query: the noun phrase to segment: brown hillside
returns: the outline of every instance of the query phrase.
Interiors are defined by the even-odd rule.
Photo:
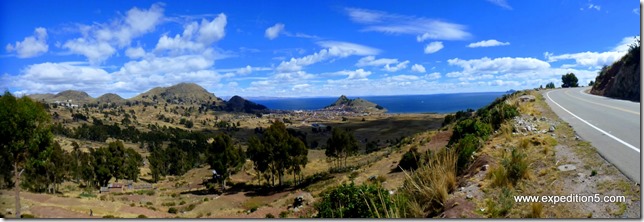
[[[206,103],[210,103],[214,102],[218,104],[223,104],[224,101],[214,95],[202,87],[196,84],[192,83],[181,83],[176,85],[168,87],[156,87],[131,99],[135,101],[162,102],[166,102],[176,104],[184,103],[201,104]]]

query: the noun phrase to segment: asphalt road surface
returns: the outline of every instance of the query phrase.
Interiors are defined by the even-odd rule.
[[[621,171],[632,180],[638,183],[641,183],[640,172],[641,160],[640,149],[641,145],[640,126],[640,103],[623,100],[613,99],[589,94],[584,92],[590,87],[574,88],[558,89],[546,91],[543,94],[552,110],[563,120],[569,123],[582,139],[591,143],[603,157],[613,164]]]

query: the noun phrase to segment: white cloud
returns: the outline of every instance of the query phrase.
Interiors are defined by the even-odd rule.
[[[278,23],[273,26],[270,27],[265,30],[265,37],[271,40],[272,40],[278,37],[281,31],[282,32],[284,29],[285,25],[281,23]]]
[[[358,60],[358,63],[357,61],[356,66],[360,67],[369,66],[382,66],[395,63],[398,63],[398,59],[393,59],[385,58],[375,59],[375,56],[367,56]]]
[[[462,73],[469,75],[474,74],[485,74],[492,73],[490,74],[506,73],[510,72],[511,73],[532,70],[541,70],[550,68],[550,64],[546,62],[533,58],[522,58],[504,57],[491,59],[487,57],[479,59],[464,60],[456,58],[448,60],[448,64],[461,67],[463,69]]]
[[[372,74],[370,71],[366,71],[363,69],[358,69],[354,71],[346,70],[336,72],[333,74],[342,75],[346,75],[347,77],[347,79],[366,79],[367,77],[368,76]]]
[[[247,67],[239,68],[237,71],[237,73],[242,75],[249,74],[253,71],[252,67],[249,65],[245,66]]]
[[[410,81],[419,80],[420,78],[420,77],[413,75],[398,75],[396,76],[388,77],[389,80],[400,82],[405,81]]]
[[[639,15],[640,15],[640,8],[634,8],[632,11],[634,14]]]
[[[115,47],[122,48],[128,46],[133,39],[155,30],[155,27],[162,22],[164,9],[162,4],[154,4],[147,10],[142,10],[135,7],[129,10],[124,17],[118,18],[110,23],[102,24],[94,24],[90,26],[84,25],[80,25],[80,31],[83,36],[75,39],[69,40],[63,44],[63,48],[69,49],[71,53],[85,56],[91,64],[100,64],[116,52]]]
[[[292,88],[293,91],[305,89],[311,87],[311,85],[309,84],[296,84],[298,85],[294,85]]]
[[[429,54],[437,52],[443,48],[444,47],[442,43],[443,42],[438,41],[436,42],[432,42],[426,45],[424,52],[425,54]]]
[[[46,62],[27,66],[19,75],[13,76],[8,79],[12,86],[23,89],[21,93],[33,94],[34,93],[56,93],[67,89],[83,90],[89,92],[103,92],[110,87],[105,87],[112,79],[111,75],[102,69],[88,66],[84,66],[73,63],[52,63]]]
[[[408,60],[406,61],[401,62],[394,66],[390,66],[390,64],[385,65],[384,70],[390,72],[395,72],[406,68],[409,62]]]
[[[628,51],[630,45],[634,43],[636,37],[639,38],[639,36],[634,37],[627,37],[623,38],[621,42],[610,51],[604,52],[589,52],[591,51],[576,53],[570,53],[558,55],[553,55],[555,54],[549,52],[545,52],[544,55],[548,62],[554,62],[568,60],[575,60],[575,65],[567,64],[567,67],[581,66],[590,67],[600,67],[604,65],[609,65],[618,60]]]
[[[328,59],[335,58],[342,58],[354,55],[359,55],[363,56],[370,55],[374,55],[378,54],[380,50],[366,46],[361,45],[352,43],[345,42],[329,41],[322,41],[317,44],[325,48],[313,54],[298,58],[292,58],[288,61],[282,61],[277,68],[277,72],[294,72],[302,70],[304,66],[311,65]]]
[[[173,37],[169,37],[165,34],[160,37],[154,50],[158,52],[167,51],[174,55],[178,55],[188,53],[197,53],[208,49],[211,44],[222,39],[225,35],[225,27],[227,23],[227,18],[225,14],[222,13],[210,21],[202,19],[201,23],[193,22],[184,26],[184,30],[182,34],[177,34]]]
[[[208,46],[214,42],[218,41],[225,36],[225,28],[227,24],[227,18],[225,14],[221,13],[211,21],[205,20],[207,19],[202,19],[201,24],[199,28],[199,35],[197,38],[198,41],[207,46]]]
[[[414,64],[411,68],[412,71],[415,72],[421,73],[425,73],[426,71],[425,67],[419,64]]]
[[[433,72],[433,73],[426,74],[424,77],[430,80],[434,80],[439,79],[441,78],[441,74],[437,72]]]
[[[352,21],[367,25],[362,31],[372,31],[395,34],[406,34],[417,35],[417,40],[421,42],[427,39],[452,40],[459,40],[467,38],[472,35],[465,30],[465,26],[459,24],[451,23],[429,18],[409,16],[394,14],[390,14],[385,12],[373,10],[354,8],[345,8],[347,14]]]
[[[83,55],[88,59],[89,63],[94,65],[99,64],[107,59],[113,55],[117,51],[109,43],[105,42],[97,42],[92,40],[88,40],[83,38],[79,38],[65,42],[63,48],[69,49],[71,53]]]
[[[503,8],[507,9],[512,10],[512,7],[508,4],[506,0],[487,0],[487,1],[492,3]]]
[[[470,43],[467,47],[471,48],[484,47],[488,47],[501,46],[510,45],[510,43],[508,42],[500,42],[494,39],[490,39],[492,40],[486,40],[473,43]]]
[[[601,6],[597,5],[591,3],[591,4],[588,5],[588,9],[594,9],[598,11],[602,10],[601,9]]]
[[[145,56],[145,50],[141,47],[137,47],[133,48],[129,47],[125,52],[126,56],[132,59],[134,59],[141,58]]]
[[[6,47],[7,52],[16,51],[17,53],[17,57],[22,58],[29,58],[39,56],[48,51],[48,44],[46,43],[47,37],[47,29],[40,27],[35,29],[33,36],[25,37],[22,42],[17,42],[13,45],[9,43]]]

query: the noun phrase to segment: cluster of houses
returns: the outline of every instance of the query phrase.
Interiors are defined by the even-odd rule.
[[[60,107],[74,108],[78,108],[80,106],[77,104],[73,104],[71,99],[64,101],[58,101],[58,100],[53,103],[57,105]]]

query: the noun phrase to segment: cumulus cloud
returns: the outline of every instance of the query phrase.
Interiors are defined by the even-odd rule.
[[[342,58],[354,55],[366,56],[369,55],[377,55],[381,50],[353,43],[333,41],[322,41],[317,44],[325,48],[313,54],[298,58],[292,58],[288,61],[282,61],[277,68],[277,72],[294,72],[302,70],[306,66],[310,65],[333,58]]]
[[[84,38],[78,38],[66,42],[62,47],[69,49],[73,53],[83,55],[87,58],[90,64],[98,64],[104,61],[113,55],[116,51],[116,49],[106,42],[97,42],[93,40],[89,40]]]
[[[276,23],[275,25],[270,27],[265,30],[265,37],[271,40],[272,40],[278,37],[280,33],[284,30],[285,25],[281,23]]]
[[[414,64],[411,68],[412,71],[415,72],[421,73],[425,73],[426,71],[425,67],[419,64]]]
[[[506,0],[486,0],[489,2],[503,8],[507,9],[512,10],[512,7],[508,4]]]
[[[588,4],[588,9],[593,9],[599,11],[601,10],[601,6],[594,4],[590,3],[592,4]]]
[[[425,50],[424,48],[424,53],[427,54],[431,54],[439,51],[440,50],[444,47],[442,43],[443,42],[438,41],[436,42],[432,42],[426,45]]]
[[[47,29],[40,27],[35,29],[33,36],[26,37],[23,41],[19,42],[15,42],[15,44],[8,44],[5,49],[9,52],[16,51],[17,57],[22,58],[29,58],[39,56],[48,51],[48,44],[46,43],[47,37]]]
[[[555,55],[549,52],[545,52],[544,55],[548,62],[553,62],[569,60],[574,60],[576,64],[567,64],[568,67],[582,66],[587,67],[600,67],[604,65],[609,65],[618,60],[628,51],[630,45],[634,43],[639,36],[633,37],[627,37],[623,38],[621,42],[610,51],[604,52],[594,52],[586,51],[588,52],[570,53],[558,55]]]
[[[6,80],[10,81],[12,86],[23,89],[20,93],[32,94],[35,93],[55,93],[69,89],[84,90],[90,92],[103,92],[102,90],[109,89],[105,87],[112,79],[111,75],[103,69],[71,63],[52,63],[48,62],[38,64],[30,65],[25,68],[20,75],[10,77]]]
[[[370,71],[366,71],[363,69],[358,69],[354,71],[346,70],[336,72],[333,74],[342,75],[346,75],[347,77],[347,79],[366,79],[367,77],[368,76],[372,74]]]
[[[492,40],[486,40],[473,43],[470,43],[467,47],[471,48],[484,47],[488,47],[501,46],[510,45],[510,43],[508,42],[500,42],[494,39],[490,39]]]
[[[222,13],[210,21],[206,19],[202,19],[201,23],[195,22],[190,23],[184,26],[184,30],[182,34],[177,34],[173,37],[170,37],[164,34],[157,43],[155,50],[159,52],[163,51],[167,51],[173,54],[179,54],[199,52],[203,51],[209,48],[211,44],[222,39],[225,35],[225,27],[227,23],[227,18],[225,14]]]
[[[358,63],[357,61],[356,66],[360,67],[369,66],[382,66],[390,64],[398,63],[398,59],[394,59],[386,58],[375,59],[375,56],[367,56],[358,60]]]
[[[197,38],[198,41],[207,46],[221,39],[225,36],[225,28],[227,24],[227,18],[225,14],[221,13],[211,21],[205,20],[207,19],[202,19],[201,24],[198,31],[199,35]]]
[[[493,74],[513,72],[519,72],[529,70],[541,70],[550,68],[550,64],[535,58],[525,58],[505,57],[490,59],[492,58],[484,57],[479,59],[464,60],[457,58],[447,60],[449,65],[458,66],[464,70],[460,73],[467,74]],[[448,75],[448,76],[453,77],[453,73],[452,76]]]
[[[432,80],[440,79],[441,78],[441,74],[437,72],[433,72],[433,73],[426,74],[424,77],[427,79]]]
[[[147,10],[135,7],[129,10],[124,17],[118,18],[111,23],[99,24],[94,24],[90,26],[81,26],[80,30],[84,37],[69,40],[62,45],[62,47],[68,49],[71,53],[85,56],[91,64],[100,64],[116,52],[115,47],[121,48],[129,45],[133,39],[153,31],[157,25],[161,23],[164,11],[162,4],[154,4]]]
[[[395,34],[406,34],[417,35],[417,40],[421,42],[427,39],[448,40],[460,40],[468,38],[471,34],[465,31],[466,27],[462,25],[429,18],[392,14],[380,11],[356,8],[346,8],[345,11],[351,20],[354,22],[366,25],[361,31],[371,31]]]
[[[141,47],[137,47],[133,48],[129,47],[125,52],[127,57],[134,59],[141,58],[145,56],[145,50]]]
[[[399,63],[394,66],[390,66],[390,64],[386,64],[384,68],[382,68],[386,71],[391,72],[396,72],[398,71],[406,68],[409,62],[408,60]]]

